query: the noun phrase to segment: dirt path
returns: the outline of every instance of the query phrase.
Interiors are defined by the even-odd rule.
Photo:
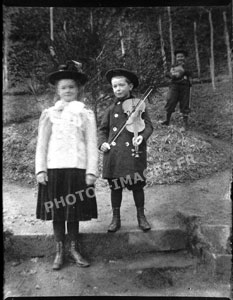
[[[156,270],[126,270],[119,267],[117,261],[106,261],[100,258],[93,258],[91,267],[87,269],[81,269],[68,262],[60,272],[53,272],[51,268],[53,254],[48,257],[6,262],[4,275],[5,281],[4,291],[6,296],[96,296],[100,295],[145,296],[186,296],[229,297],[230,285],[223,283],[208,282],[208,274],[204,274],[207,278],[197,274],[195,269],[169,271],[169,276],[173,276],[172,284],[155,280]],[[218,172],[207,178],[193,182],[187,182],[183,184],[153,186],[145,190],[146,198],[146,213],[153,229],[176,226],[174,216],[177,211],[182,211],[201,216],[203,224],[231,226],[231,208],[230,193],[231,171],[227,170]],[[52,234],[51,222],[43,222],[35,219],[36,195],[36,190],[31,188],[10,183],[4,181],[3,190],[4,227],[13,230],[14,234]],[[97,191],[99,218],[90,222],[81,222],[80,232],[86,232],[105,231],[111,219],[111,210],[108,190]],[[125,190],[122,207],[122,230],[136,229],[136,213],[131,193]]]
[[[183,211],[192,214],[200,215],[203,224],[220,225],[231,225],[231,208],[230,195],[231,173],[230,169],[222,172],[218,172],[213,175],[197,181],[171,185],[156,185],[145,189],[146,204],[145,207],[148,218],[154,228],[169,227],[173,226],[175,221],[173,218],[177,211]],[[43,222],[35,218],[36,202],[36,190],[31,188],[10,183],[4,181],[3,188],[3,207],[4,227],[11,230],[16,234],[37,234],[35,233],[48,234],[52,233],[50,222]],[[81,222],[81,232],[94,232],[105,231],[111,219],[110,195],[108,189],[103,189],[96,192],[98,207],[98,219],[87,222]],[[128,230],[136,227],[136,211],[131,192],[124,191],[121,211],[122,219],[122,228]]]

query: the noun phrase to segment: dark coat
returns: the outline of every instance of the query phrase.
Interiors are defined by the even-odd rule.
[[[130,132],[125,128],[121,133],[116,140],[116,145],[111,147],[110,151],[104,153],[103,164],[103,178],[107,179],[114,178],[124,177],[129,175],[134,179],[135,173],[139,173],[142,177],[143,172],[147,166],[147,161],[146,142],[149,137],[153,131],[153,126],[146,108],[142,115],[145,122],[145,128],[142,132],[138,133],[143,136],[143,141],[139,147],[139,159],[132,156],[134,148],[132,141],[134,134]],[[115,98],[114,102],[107,110],[102,120],[98,133],[98,145],[99,149],[104,142],[110,142],[117,133],[121,127],[127,119],[127,116],[124,112],[122,108],[122,103],[119,99]],[[132,96],[129,98],[133,98]]]

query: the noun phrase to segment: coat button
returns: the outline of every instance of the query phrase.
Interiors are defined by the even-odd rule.
[[[117,118],[119,116],[116,112],[116,114],[114,114],[114,117]]]
[[[113,127],[113,131],[117,131],[117,127]]]
[[[129,142],[127,142],[124,144],[128,147],[129,146]]]

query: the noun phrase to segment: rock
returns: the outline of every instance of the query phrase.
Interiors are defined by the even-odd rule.
[[[19,261],[15,261],[14,263],[13,261],[11,265],[15,267],[16,266],[22,263]]]
[[[117,262],[113,260],[109,260],[109,263],[115,263]]]

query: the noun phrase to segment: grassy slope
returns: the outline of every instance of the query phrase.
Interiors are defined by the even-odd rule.
[[[223,146],[215,137],[222,139],[229,144],[231,140],[231,125],[232,115],[231,86],[230,82],[217,82],[217,89],[214,93],[210,83],[194,85],[192,95],[192,113],[190,117],[190,131],[184,132],[182,128],[182,120],[178,112],[174,113],[171,126],[163,128],[158,121],[164,117],[164,107],[167,89],[161,89],[161,95],[157,95],[152,101],[153,103],[148,106],[155,130],[148,142],[148,185],[156,184],[180,182],[199,178],[218,170],[226,168],[229,164],[229,157],[227,153],[229,146]],[[38,116],[25,120],[31,115],[38,113],[38,107],[36,107],[30,96],[23,96],[14,100],[8,96],[4,103],[4,121],[12,124],[4,125],[3,134],[4,143],[3,148],[4,178],[8,180],[18,180],[22,182],[35,184],[34,171],[34,160],[37,134]],[[106,182],[99,178],[97,186],[105,186]],[[20,119],[25,121],[20,123],[13,123],[13,119],[19,121]],[[99,167],[101,172],[101,167],[102,155],[100,155],[100,162]],[[47,97],[45,106],[49,105]]]

